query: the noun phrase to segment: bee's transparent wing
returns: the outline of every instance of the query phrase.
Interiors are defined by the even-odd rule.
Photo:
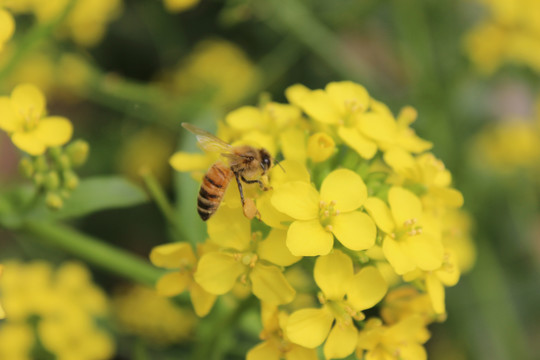
[[[185,123],[180,124],[186,129],[196,135],[198,143],[203,150],[209,152],[217,152],[225,154],[231,153],[232,146],[210,133],[191,124],[183,122]]]

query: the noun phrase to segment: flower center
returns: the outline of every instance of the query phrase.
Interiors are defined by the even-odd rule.
[[[329,204],[324,201],[320,201],[319,219],[321,224],[326,230],[331,232],[333,230],[332,223],[332,218],[340,214],[339,210],[335,209],[337,202],[333,199]]]
[[[416,218],[412,218],[405,221],[404,222],[401,228],[398,229],[397,228],[393,235],[392,233],[394,239],[399,240],[409,236],[414,236],[422,234],[423,230],[422,226],[417,225],[418,221]]]
[[[21,109],[19,112],[20,116],[24,119],[23,127],[25,131],[30,131],[34,129],[37,125],[39,121],[39,117],[38,114],[33,115],[33,113],[35,109],[34,107],[30,107],[27,111],[23,111]]]

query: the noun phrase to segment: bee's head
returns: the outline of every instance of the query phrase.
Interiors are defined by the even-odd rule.
[[[260,165],[264,173],[270,169],[272,165],[272,158],[270,154],[264,149],[261,149],[260,152],[261,160]]]

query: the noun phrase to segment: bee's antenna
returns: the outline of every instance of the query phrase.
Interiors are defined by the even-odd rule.
[[[282,165],[281,165],[279,161],[276,160],[275,163],[277,165],[282,169],[284,173],[286,172]]]

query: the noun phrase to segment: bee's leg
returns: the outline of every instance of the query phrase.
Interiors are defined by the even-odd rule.
[[[242,175],[241,177],[242,181],[243,181],[248,184],[258,183],[260,187],[263,191],[266,191],[270,189],[269,187],[266,187],[262,181],[257,179],[258,180],[248,180]]]
[[[243,190],[242,183],[241,185],[240,176],[244,181],[244,177],[238,173],[236,172],[234,172],[235,177],[238,187],[241,199],[242,207],[246,206],[245,205]]]

